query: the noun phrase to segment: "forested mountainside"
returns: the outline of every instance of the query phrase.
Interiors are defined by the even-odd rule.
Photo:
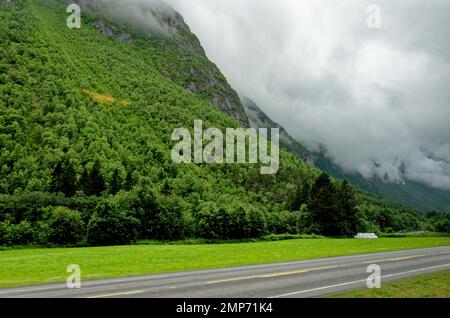
[[[260,175],[260,165],[240,164],[174,164],[171,158],[173,129],[179,128],[192,129],[194,120],[203,120],[204,127],[237,128],[247,124],[247,119],[234,92],[216,66],[206,58],[197,39],[184,24],[171,35],[150,34],[132,27],[101,12],[83,12],[82,29],[68,29],[66,7],[56,0],[29,1],[25,0],[0,0],[0,245],[31,244],[88,244],[97,245],[129,243],[139,239],[177,239],[185,237],[228,238],[256,237],[269,233],[310,233],[338,235],[350,235],[357,230],[412,230],[441,228],[445,218],[439,216],[431,219],[410,209],[378,202],[354,192],[347,184],[331,180],[289,151],[281,151],[279,172],[274,175]],[[338,228],[327,228],[327,213],[341,222]]]
[[[412,208],[427,212],[435,211],[442,212],[450,212],[450,192],[430,187],[424,184],[408,180],[401,183],[393,183],[374,178],[368,179],[356,173],[347,173],[333,163],[331,159],[323,152],[310,151],[306,147],[302,145],[301,140],[297,140],[289,135],[281,126],[282,136],[280,143],[287,149],[295,153],[304,160],[325,172],[339,179],[348,181],[355,187],[363,191]],[[246,97],[241,97],[242,101],[249,120],[252,127],[280,127],[280,125],[275,123],[250,99]]]
[[[108,1],[85,0],[60,0],[64,3],[78,3],[84,11],[88,11],[87,22],[101,33],[116,40],[123,41],[135,46],[149,51],[153,66],[163,75],[169,78],[174,82],[208,101],[230,115],[244,126],[248,126],[248,121],[239,97],[227,81],[217,66],[207,58],[204,50],[195,34],[192,33],[180,14],[162,2],[154,1],[158,8],[146,7],[139,7],[140,10],[149,11],[145,16],[151,15],[156,21],[162,30],[155,30],[148,25],[130,20],[128,15],[111,16],[106,8]]]

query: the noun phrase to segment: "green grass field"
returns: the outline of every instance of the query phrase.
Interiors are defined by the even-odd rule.
[[[376,252],[450,245],[450,237],[438,237],[432,238],[385,238],[377,240],[337,239],[303,239],[269,242],[204,245],[145,245],[85,248],[23,249],[0,250],[0,287],[8,287],[63,282],[67,279],[66,267],[71,264],[77,264],[81,267],[82,279],[87,280],[116,277],[212,268],[269,263]]]
[[[358,290],[343,294],[332,295],[331,298],[450,298],[450,270],[446,270],[441,272],[414,277],[384,284],[383,284],[381,289],[368,289]]]

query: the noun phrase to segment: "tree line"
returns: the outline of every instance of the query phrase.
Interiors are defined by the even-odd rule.
[[[357,207],[357,197],[351,186],[346,182],[335,182],[325,173],[321,174],[310,187],[309,184],[299,186],[290,203],[290,210],[267,210],[263,206],[257,207],[210,202],[201,202],[195,206],[171,191],[167,185],[158,190],[147,180],[143,179],[128,191],[123,188],[128,183],[121,180],[114,171],[111,184],[107,185],[101,174],[101,164],[96,161],[91,170],[83,172],[79,180],[70,164],[64,160],[55,165],[49,193],[39,192],[15,197],[12,201],[0,195],[0,207],[3,212],[0,218],[0,245],[85,246],[128,244],[141,240],[179,240],[187,238],[202,238],[224,240],[234,239],[257,238],[270,234],[314,234],[332,237],[351,237],[359,231],[368,229],[365,224],[367,216]],[[450,232],[450,219],[436,213],[436,230]],[[85,185],[102,185],[102,193]],[[390,225],[389,220],[385,220],[384,230]]]

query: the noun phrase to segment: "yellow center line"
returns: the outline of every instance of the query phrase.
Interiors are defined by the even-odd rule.
[[[240,277],[221,280],[211,281],[206,282],[206,284],[216,284],[230,282],[236,281],[247,280],[262,278],[270,278],[286,276],[290,276],[304,273],[321,270],[328,269],[336,268],[339,266],[328,266],[326,267],[322,267],[307,269],[295,271],[285,272],[281,272],[268,274],[264,274],[252,276]]]
[[[407,260],[421,257],[428,256],[430,255],[428,254],[419,254],[421,255],[416,255],[404,257],[394,258],[389,259],[375,260],[362,263],[363,264],[372,264],[382,262],[391,262]]]
[[[86,297],[87,298],[91,299],[100,298],[107,298],[111,297],[120,296],[131,295],[140,294],[144,292],[144,290],[139,290],[137,291],[132,291],[126,292],[114,293],[110,294],[98,295]]]
[[[446,254],[450,254],[450,251],[445,251],[447,252],[440,252],[439,254],[441,255]]]

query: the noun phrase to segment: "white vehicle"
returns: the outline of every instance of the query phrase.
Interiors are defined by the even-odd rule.
[[[354,237],[357,239],[378,239],[378,236],[374,233],[359,233]]]

